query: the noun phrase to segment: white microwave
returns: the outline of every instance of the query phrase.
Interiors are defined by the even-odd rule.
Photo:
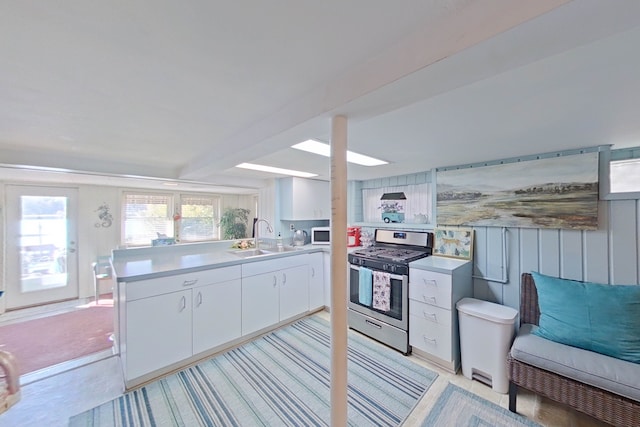
[[[329,245],[331,242],[331,234],[330,227],[312,227],[311,232],[311,244],[315,244],[317,245],[322,244]]]

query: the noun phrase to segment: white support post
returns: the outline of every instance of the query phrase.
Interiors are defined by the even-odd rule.
[[[332,121],[331,156],[331,302],[331,427],[341,427],[347,425],[347,237],[346,233],[347,225],[347,164],[346,160],[347,142],[347,118],[343,116],[335,116]]]

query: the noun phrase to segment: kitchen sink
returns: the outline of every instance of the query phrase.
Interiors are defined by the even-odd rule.
[[[280,253],[295,251],[298,249],[293,246],[284,246],[279,248],[277,247],[271,247],[267,249],[254,249],[244,250],[228,251],[232,254],[242,258],[249,258],[261,256],[274,255]]]
[[[260,249],[250,249],[252,250],[248,250],[230,251],[231,255],[232,254],[242,258],[248,258],[273,254],[275,252],[270,252]]]
[[[267,249],[263,249],[262,251],[264,252],[271,253],[278,253],[289,252],[298,250],[298,248],[293,246],[284,246],[280,247],[271,247]]]

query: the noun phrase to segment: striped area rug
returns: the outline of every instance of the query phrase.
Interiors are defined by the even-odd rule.
[[[439,397],[429,414],[422,423],[421,427],[443,426],[512,427],[541,427],[540,425],[519,414],[515,414],[500,406],[484,399],[473,393],[449,383]]]
[[[114,400],[71,418],[69,426],[324,426],[330,423],[330,331],[328,322],[316,316],[304,319],[201,363],[126,394]],[[349,331],[348,370],[348,421],[351,426],[399,426],[436,378],[437,374],[419,366],[397,352]]]

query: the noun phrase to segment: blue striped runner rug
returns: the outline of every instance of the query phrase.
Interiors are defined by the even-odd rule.
[[[323,426],[330,423],[330,331],[328,322],[313,315],[189,368],[127,393],[116,399],[71,418],[70,426]],[[436,378],[437,374],[411,361],[394,350],[349,331],[348,368],[348,421],[350,426],[397,426],[401,424]]]

